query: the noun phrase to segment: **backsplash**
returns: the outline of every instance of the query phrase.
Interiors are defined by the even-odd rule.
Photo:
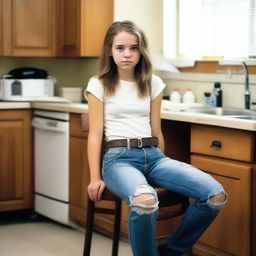
[[[223,107],[233,107],[244,108],[244,98],[245,80],[245,76],[242,74],[229,76],[226,74],[212,74],[190,73],[162,73],[157,73],[164,81],[167,85],[164,91],[164,95],[169,95],[173,88],[179,88],[181,95],[184,93],[186,88],[191,88],[195,96],[196,102],[202,102],[203,98],[204,92],[212,92],[213,87],[215,82],[220,82],[223,93]],[[249,80],[251,97],[251,101],[256,99],[256,75],[250,75]],[[256,107],[251,106],[252,109]]]
[[[55,94],[59,96],[59,88],[64,87],[80,87],[85,88],[88,82],[89,78],[97,73],[99,63],[98,58],[24,58],[4,57],[0,57],[0,75],[6,73],[12,69],[25,66],[41,68],[47,70],[50,75],[54,76],[57,80]],[[186,88],[191,88],[196,98],[196,102],[202,102],[204,93],[207,91],[211,92],[214,84],[214,82],[220,82],[223,93],[223,107],[233,107],[244,108],[244,100],[245,76],[242,74],[234,74],[231,76],[227,74],[212,74],[190,73],[180,73],[154,72],[162,78],[167,85],[164,91],[164,95],[169,95],[172,89],[176,87],[180,89],[182,95],[184,93]],[[256,75],[250,75],[249,79],[251,96],[251,100],[256,100]],[[256,109],[256,106],[251,106],[252,109]]]
[[[86,88],[89,78],[97,73],[98,69],[98,58],[43,58],[7,57],[0,57],[0,76],[8,72],[12,69],[22,67],[34,67],[47,70],[48,74],[56,78],[57,80],[55,88],[55,94],[59,96],[59,87],[79,87]]]

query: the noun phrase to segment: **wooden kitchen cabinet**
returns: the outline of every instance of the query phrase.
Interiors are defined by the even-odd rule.
[[[71,57],[94,56],[99,56],[100,54],[104,36],[107,29],[113,21],[113,0],[20,0],[0,0],[0,56],[46,57],[63,56]]]
[[[6,211],[24,209],[33,208],[33,189],[32,146],[32,132],[31,123],[32,115],[30,110],[0,110],[0,121],[0,211]]]
[[[85,217],[87,204],[87,187],[89,183],[89,169],[87,155],[87,146],[88,132],[83,132],[81,127],[80,114],[71,114],[70,117],[70,176],[70,218],[78,221],[82,223],[86,222],[85,221]]]
[[[60,0],[2,0],[2,19],[3,25],[2,38],[3,48],[2,55],[7,56],[39,56],[49,57],[58,55],[59,44],[59,30],[57,26],[60,19]]]
[[[101,48],[103,43],[104,36],[108,28],[113,22],[113,0],[63,0],[62,3],[61,14],[62,12],[62,43],[61,41],[62,54],[63,56],[74,57],[88,56],[89,57],[95,56],[99,56],[101,52]]]
[[[223,185],[228,195],[228,202],[214,221],[193,247],[193,255],[200,256],[232,256],[254,256],[256,252],[254,243],[255,239],[255,176],[255,133],[236,129],[199,125],[194,124],[191,128],[191,164],[210,174]],[[213,145],[217,140],[220,143]]]

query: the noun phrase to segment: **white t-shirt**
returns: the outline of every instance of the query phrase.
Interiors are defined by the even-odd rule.
[[[161,93],[165,86],[162,80],[157,75],[152,75],[151,88],[152,88],[150,96],[139,98],[137,94],[136,83],[121,80],[119,85],[116,89],[114,96],[106,97],[103,86],[99,80],[94,77],[90,79],[86,89],[86,93],[90,92],[100,100],[104,102],[104,128],[106,139],[107,141],[115,139],[146,137],[151,137],[150,114],[150,101]]]

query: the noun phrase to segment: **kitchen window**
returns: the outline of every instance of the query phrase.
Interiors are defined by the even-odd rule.
[[[170,0],[164,0],[164,55],[168,58],[205,59],[215,59],[256,58],[256,0]]]

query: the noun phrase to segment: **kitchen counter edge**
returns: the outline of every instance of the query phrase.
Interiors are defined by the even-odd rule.
[[[185,122],[196,123],[201,124],[218,126],[245,130],[256,131],[256,120],[246,120],[222,116],[202,114],[198,113],[179,112],[167,111],[161,111],[161,119]],[[0,109],[27,109],[31,108],[36,109],[41,109],[53,111],[58,111],[76,113],[88,113],[88,105],[80,103],[52,103],[46,102],[48,103],[34,102],[31,103],[27,102],[18,102],[12,103],[8,102],[0,103]]]

